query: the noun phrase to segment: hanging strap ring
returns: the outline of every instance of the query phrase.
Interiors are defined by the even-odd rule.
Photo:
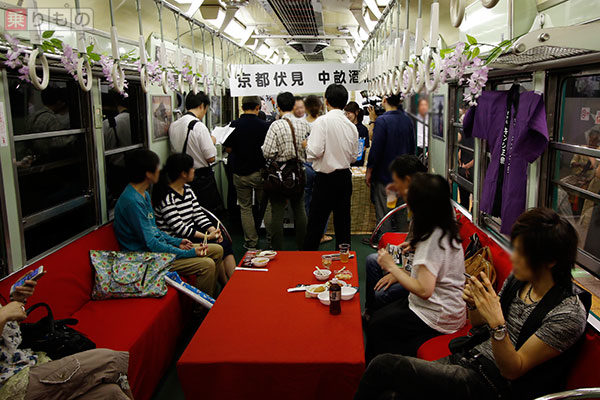
[[[394,95],[399,95],[400,93],[400,82],[402,78],[401,75],[401,68],[397,66],[396,66],[393,72],[393,76],[392,80],[393,86],[392,91]]]
[[[490,9],[496,6],[499,1],[500,0],[481,0],[482,5],[486,8]]]
[[[124,91],[125,79],[125,74],[119,61],[117,60],[116,60],[113,65],[112,69],[111,74],[113,80],[113,84],[116,90],[121,93]]]
[[[169,89],[167,71],[163,71],[161,74],[161,84],[164,94],[167,94]]]
[[[197,94],[198,90],[198,79],[196,75],[194,74],[192,78],[192,81],[190,87],[191,91],[195,94]]]
[[[412,74],[410,70],[408,63],[403,63],[401,67],[400,77],[400,81],[398,84],[400,89],[400,93],[405,96],[409,95],[413,87]],[[407,77],[405,85],[405,76]]]
[[[393,82],[394,72],[393,70],[389,70],[386,74],[386,95],[389,96],[393,95]]]
[[[415,93],[420,93],[425,85],[425,78],[426,72],[423,61],[421,57],[417,57],[414,62],[414,66],[411,70],[411,78],[413,83],[412,90]]]
[[[430,93],[435,91],[439,85],[441,79],[442,69],[442,62],[441,58],[437,52],[435,48],[429,48],[428,55],[425,62],[424,67],[424,80],[426,89]],[[434,67],[432,71],[431,67],[432,62],[434,63]]]
[[[150,87],[150,78],[147,69],[147,67],[144,63],[141,67],[140,72],[140,77],[141,87],[144,93],[147,93]]]
[[[91,66],[87,57],[82,57],[78,59],[77,68],[77,80],[80,86],[83,91],[88,92],[92,89],[92,70]],[[84,66],[85,68],[85,74],[87,79],[84,79]]]
[[[29,71],[29,75],[31,82],[36,89],[41,90],[46,89],[49,83],[49,66],[48,61],[44,53],[37,48],[36,48],[31,52],[28,63]],[[41,61],[42,67],[42,76],[41,80],[37,75],[36,68],[36,62],[38,55]]]
[[[450,16],[451,22],[454,27],[459,27],[463,21],[465,10],[465,0],[450,0]]]
[[[184,85],[184,79],[182,74],[180,73],[177,78],[177,82],[178,90],[181,94],[183,94],[185,90]]]

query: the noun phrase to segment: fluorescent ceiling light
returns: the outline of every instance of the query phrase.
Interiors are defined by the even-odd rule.
[[[491,21],[498,19],[503,19],[506,17],[501,14],[492,12],[490,9],[482,8],[475,11],[471,14],[467,15],[460,27],[460,31],[464,32],[468,32],[475,27],[480,27],[483,25],[493,25]]]
[[[264,43],[263,43],[255,50],[257,54],[264,56],[268,54],[270,49],[270,47]]]
[[[240,24],[237,20],[233,19],[232,19],[223,32],[233,38],[237,39],[241,39],[244,35],[246,31],[246,28]]]
[[[367,33],[362,27],[360,29],[359,27],[358,34],[359,36],[362,41],[366,41],[368,39],[369,35],[368,31]]]
[[[375,17],[377,21],[378,20],[382,17],[382,13],[379,9],[377,2],[374,0],[364,0],[364,2]]]

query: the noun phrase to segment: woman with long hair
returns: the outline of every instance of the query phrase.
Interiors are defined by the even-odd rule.
[[[223,248],[223,261],[224,269],[218,280],[224,285],[232,275],[236,266],[231,243],[224,240],[220,230],[216,228],[200,206],[194,193],[189,185],[194,179],[193,159],[190,155],[178,153],[170,156],[161,172],[159,183],[153,186],[152,201],[155,211],[156,221],[159,228],[172,236],[188,239],[194,242],[200,242],[207,238],[208,243],[220,244]]]
[[[406,291],[407,296],[388,305],[374,312],[367,324],[367,357],[369,361],[379,354],[390,353],[414,356],[422,343],[438,335],[454,333],[464,326],[466,319],[465,303],[462,296],[465,280],[463,275],[465,271],[464,256],[459,235],[459,229],[451,202],[449,183],[440,175],[417,173],[412,178],[407,197],[407,204],[412,213],[413,235],[410,245],[416,250],[410,271],[398,267],[389,253],[384,249],[379,250],[378,262],[381,267],[393,275]]]
[[[347,104],[344,109],[346,117],[353,123],[356,125],[359,135],[359,140],[363,139],[364,143],[363,150],[361,159],[351,164],[353,166],[364,166],[365,163],[366,149],[370,147],[369,135],[368,128],[362,123],[364,112],[356,102],[352,101]]]

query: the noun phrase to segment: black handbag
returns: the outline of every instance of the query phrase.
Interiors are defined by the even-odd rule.
[[[467,248],[466,248],[464,257],[466,261],[467,260],[472,257],[483,247],[480,241],[480,239],[477,233],[474,233],[470,238],[470,242]]]
[[[302,163],[299,158],[295,132],[292,122],[284,117],[284,119],[289,125],[291,130],[296,157],[283,163],[280,163],[273,160],[268,161],[266,166],[262,173],[264,184],[264,191],[270,194],[276,193],[281,194],[286,197],[289,197],[301,194],[304,190],[306,179],[304,168]]]
[[[47,316],[34,323],[26,323],[20,324],[23,339],[20,347],[24,349],[31,349],[37,351],[45,352],[51,359],[55,360],[84,351],[95,349],[96,344],[83,334],[70,327],[69,325],[74,325],[79,322],[75,319],[54,320],[51,308],[45,303],[38,303],[26,310],[28,315],[37,308],[44,307],[47,311]]]

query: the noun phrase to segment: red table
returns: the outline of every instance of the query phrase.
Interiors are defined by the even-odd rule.
[[[302,283],[318,283],[312,274],[316,264],[321,266],[321,255],[328,252],[279,252],[276,259],[269,263],[269,272],[236,271],[177,363],[178,374],[187,399],[249,399],[351,399],[356,390],[365,366],[360,304],[358,293],[351,301],[342,301],[342,313],[336,316],[330,315],[328,307],[321,304],[318,299],[306,299],[304,292],[287,293],[287,289]],[[344,264],[354,275],[348,283],[358,287],[356,257],[346,264],[335,261],[331,269],[339,269]]]

